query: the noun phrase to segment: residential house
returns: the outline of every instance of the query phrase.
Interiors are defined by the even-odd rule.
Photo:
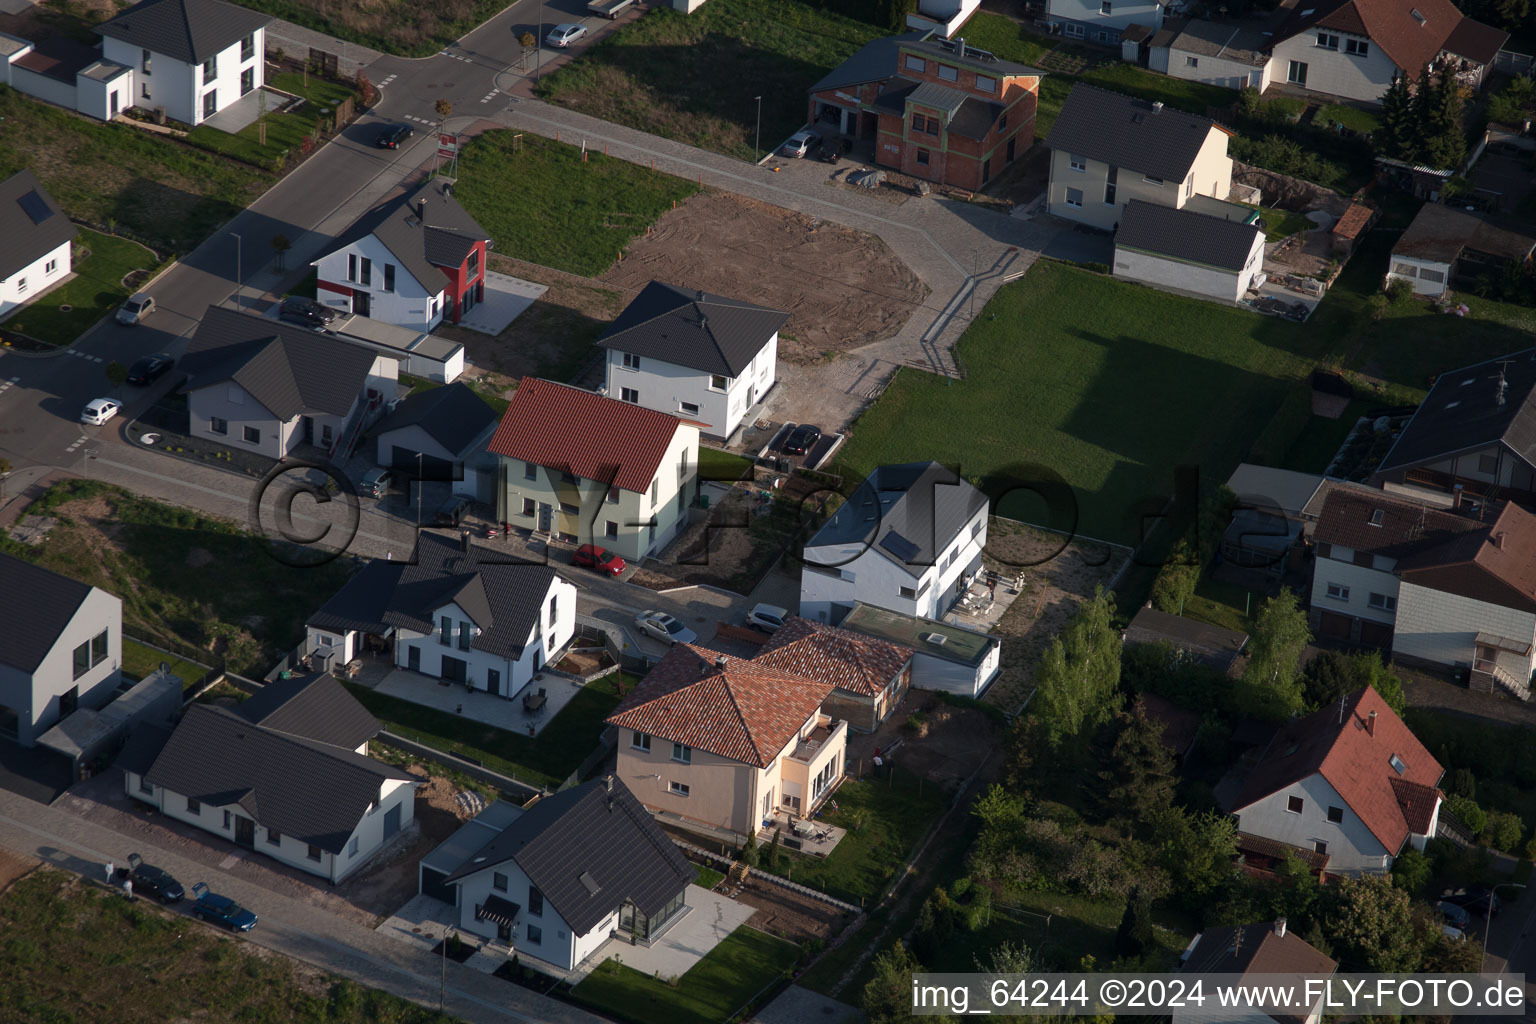
[[[1278,730],[1248,776],[1229,811],[1237,817],[1239,832],[1327,857],[1328,873],[1354,875],[1389,871],[1395,858],[1407,847],[1422,850],[1427,839],[1435,835],[1442,796],[1438,788],[1444,770],[1373,688],[1368,687],[1307,716],[1292,720]]]
[[[122,660],[121,600],[112,594],[0,552],[0,620],[7,624],[0,632],[0,732],[27,747],[62,718],[81,707],[98,708],[110,700],[119,683]]]
[[[877,467],[803,547],[800,615],[836,625],[860,601],[918,617],[942,619],[979,571],[986,539],[988,502],[984,494],[953,471],[933,461]]]
[[[1267,979],[1262,977],[1280,975],[1330,979],[1337,970],[1338,963],[1289,931],[1286,918],[1282,917],[1273,922],[1210,928],[1196,935],[1183,954],[1179,970],[1183,973],[1202,975],[1235,975],[1253,978],[1253,984],[1258,987]],[[1306,1013],[1279,1011],[1267,1014],[1258,1011],[1240,1016],[1271,1020],[1284,1024],[1320,1024],[1326,994],[1319,990],[1315,1002]],[[1222,1012],[1221,1020],[1232,1019],[1227,1012]]]
[[[495,411],[467,384],[455,383],[416,392],[406,397],[370,430],[377,446],[375,456],[378,466],[394,468],[403,480],[450,480],[452,492],[494,503],[497,460],[484,450],[499,421]]]
[[[719,439],[730,438],[775,385],[778,334],[790,314],[700,291],[652,281],[630,302],[596,344],[606,351],[606,395],[696,422],[703,433]]]
[[[824,131],[873,141],[875,163],[914,177],[967,189],[979,188],[1032,147],[1041,70],[999,59],[990,52],[967,46],[963,39],[947,40],[920,32],[871,42],[810,88],[809,119]]]
[[[1232,188],[1232,160],[1226,153],[1230,132],[1209,119],[1089,85],[1074,84],[1045,142],[1052,151],[1047,202],[1049,213],[1110,231],[1121,223],[1126,202],[1135,199],[1180,210],[1191,204],[1201,210],[1244,219],[1253,211],[1225,202]],[[1216,207],[1193,201],[1198,195],[1221,201]]]
[[[326,328],[327,332],[357,345],[395,356],[400,362],[400,372],[439,383],[453,383],[463,373],[465,361],[463,344],[438,335],[354,314],[341,316]],[[279,315],[280,303],[272,308],[269,315],[275,318]]]
[[[1393,246],[1386,279],[1388,283],[1401,279],[1411,285],[1416,294],[1437,297],[1445,296],[1454,284],[1471,287],[1484,275],[1500,276],[1511,270],[1518,274],[1528,273],[1536,246],[1536,237],[1524,231],[1496,225],[1483,216],[1458,210],[1436,203],[1425,203]]]
[[[334,883],[351,875],[413,822],[415,789],[423,783],[418,778],[366,755],[368,742],[381,726],[335,679],[324,673],[274,682],[236,708],[191,704],[160,749],[132,738],[117,762],[124,768],[126,793],[176,821],[187,823]]]
[[[840,629],[907,647],[912,652],[911,685],[919,689],[946,692],[977,699],[996,677],[1000,669],[1001,640],[996,637],[930,618],[907,614],[872,604],[856,602],[839,624]]]
[[[1054,34],[1103,46],[1119,46],[1123,32],[1135,24],[1155,32],[1162,27],[1167,0],[1046,0],[1045,17]]]
[[[456,323],[483,298],[488,234],[454,198],[451,183],[435,178],[409,194],[387,202],[361,218],[312,264],[317,270],[317,296],[321,302],[338,310],[428,333],[444,322]]]
[[[347,664],[366,646],[389,648],[398,667],[510,699],[517,695],[547,663],[557,660],[574,635],[576,588],[547,565],[511,562],[468,540],[422,531],[410,562],[373,559],[307,620],[307,647],[331,664]]]
[[[611,774],[533,802],[447,876],[445,884],[454,889],[457,927],[507,948],[508,954],[568,971],[589,958],[611,938],[630,944],[650,945],[690,911],[685,895],[698,873],[622,781]]]
[[[120,749],[129,733],[145,723],[157,724],[170,722],[182,710],[186,684],[197,680],[184,680],[170,671],[163,661],[160,667],[130,686],[125,680],[100,708],[79,707],[37,738],[36,745],[59,755],[59,761],[68,765],[67,779],[81,779]]]
[[[1114,241],[1114,276],[1168,290],[1229,303],[1239,302],[1262,281],[1265,232],[1254,223],[1133,199],[1126,203]]]
[[[548,381],[525,377],[515,392],[487,449],[501,458],[501,482],[497,496],[497,519],[519,527],[551,534],[569,543],[597,543],[630,560],[644,558],[665,546],[689,524],[687,508],[698,496],[699,429],[696,423],[617,399]]]
[[[23,169],[0,183],[0,238],[7,240],[0,250],[0,318],[21,304],[32,300],[71,274],[71,245],[79,232],[47,193],[31,170]]]
[[[823,702],[822,710],[833,718],[846,721],[854,732],[871,733],[892,714],[911,683],[914,652],[910,648],[874,637],[793,616],[768,639],[751,663],[796,675],[833,683],[835,688]]]
[[[181,390],[188,396],[189,431],[192,435],[272,458],[284,458],[301,445],[316,445],[333,452],[352,441],[398,386],[398,360],[304,328],[223,307],[209,306],[177,368],[189,375]]]
[[[820,710],[835,688],[832,682],[801,676],[688,644],[675,644],[606,720],[618,729],[617,774],[648,809],[682,825],[747,836],[778,812],[810,817],[842,782],[848,726]]]
[[[1138,610],[1122,635],[1125,646],[1165,645],[1184,659],[1201,664],[1224,675],[1234,674],[1239,667],[1249,639],[1247,634],[1157,610],[1148,605]]]
[[[102,37],[102,58],[131,69],[133,80],[131,106],[163,110],[167,117],[195,127],[264,85],[265,30],[272,20],[268,15],[222,0],[142,0],[94,28]]]
[[[1271,47],[1271,81],[1315,93],[1376,104],[1399,74],[1415,81],[1426,66],[1447,67],[1455,71],[1458,84],[1477,89],[1509,34],[1463,16],[1451,0],[1326,0],[1318,3],[1296,4],[1289,18],[1276,30]]]
[[[1150,54],[1149,67],[1177,78],[1236,89],[1248,87],[1262,92],[1269,84],[1268,37],[1253,29],[1225,23],[1191,19],[1173,34],[1166,47],[1160,47]]]
[[[1328,494],[1314,534],[1315,558],[1310,603],[1312,628],[1318,635],[1390,650],[1394,660],[1468,672],[1473,689],[1489,690],[1495,685],[1521,698],[1529,699],[1536,639],[1536,517],[1509,501],[1453,511],[1427,506],[1367,488],[1338,486]]]

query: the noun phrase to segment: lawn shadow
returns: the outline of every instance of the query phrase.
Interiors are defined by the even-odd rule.
[[[109,215],[131,234],[144,239],[161,252],[192,249],[218,227],[240,213],[243,207],[233,202],[212,196],[199,195],[141,176],[132,179],[112,200]]]

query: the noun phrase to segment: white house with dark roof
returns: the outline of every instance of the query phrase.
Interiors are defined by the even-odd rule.
[[[1230,303],[1239,302],[1254,285],[1255,278],[1262,273],[1265,232],[1255,224],[1133,199],[1126,203],[1114,241],[1113,273],[1116,277],[1182,293]]]
[[[1267,50],[1269,38],[1257,30],[1228,23],[1191,19],[1173,37],[1166,48],[1152,51],[1149,55],[1149,68],[1177,78],[1236,89],[1248,87],[1262,91],[1268,87],[1271,64]]]
[[[489,549],[438,533],[422,531],[410,561],[372,560],[307,620],[307,646],[335,665],[351,662],[366,641],[388,646],[398,667],[510,699],[517,695],[547,663],[558,660],[574,634],[577,589],[550,566],[508,562]]]
[[[102,55],[106,60],[132,69],[132,106],[163,110],[168,117],[194,127],[264,85],[265,28],[272,20],[269,16],[224,0],[142,0],[94,28],[103,37]]]
[[[79,232],[44,189],[31,170],[24,169],[0,183],[0,237],[6,241],[0,248],[0,318],[16,307],[32,300],[71,274],[71,245]]]
[[[1118,46],[1125,30],[1133,25],[1140,25],[1155,32],[1162,27],[1167,0],[1047,0],[1045,13],[1052,32],[1065,37],[1106,46]]]
[[[1393,246],[1386,282],[1402,280],[1412,286],[1416,294],[1434,297],[1445,296],[1456,284],[1467,286],[1486,274],[1528,274],[1536,247],[1536,236],[1513,227],[1496,224],[1484,216],[1458,210],[1441,203],[1425,203]]]
[[[273,458],[285,457],[303,443],[335,451],[355,437],[369,415],[381,410],[385,395],[393,395],[398,381],[398,359],[296,325],[222,307],[209,306],[178,368],[189,376],[181,391],[187,394],[191,434]]]
[[[978,699],[999,673],[1002,641],[996,637],[935,619],[901,613],[885,607],[857,602],[841,621],[840,629],[902,646],[912,652],[910,682],[914,688],[951,693]]]
[[[11,736],[27,748],[58,721],[79,708],[99,708],[110,700],[120,680],[122,657],[121,600],[112,594],[6,554],[0,554],[0,631],[0,732]]]
[[[1120,222],[1125,204],[1133,199],[1180,210],[1200,195],[1224,202],[1232,188],[1232,161],[1226,150],[1231,132],[1205,117],[1080,83],[1073,86],[1045,142],[1052,151],[1047,199],[1049,213],[1110,231]]]
[[[920,617],[943,618],[980,569],[987,530],[988,500],[981,491],[938,462],[920,462],[877,467],[804,546],[799,613],[806,618],[837,624],[859,601]]]
[[[436,178],[408,195],[389,201],[360,219],[311,265],[317,268],[317,296],[321,302],[336,309],[428,333],[444,322],[455,323],[484,297],[484,275],[489,236],[453,196],[451,184]]]
[[[619,315],[596,344],[607,351],[605,384],[607,396],[698,422],[703,433],[723,440],[734,434],[753,407],[762,401],[775,383],[778,333],[790,314],[717,295],[651,281]]]
[[[367,756],[367,744],[381,726],[330,674],[317,674],[275,682],[234,709],[194,703],[167,737],[161,728],[135,732],[118,758],[127,794],[167,815],[336,884],[352,874],[414,822],[414,793],[423,780]]]
[[[540,799],[526,808],[444,879],[444,884],[456,892],[456,925],[466,933],[482,936],[514,956],[532,958],[566,971],[576,967],[613,938],[643,944],[653,943],[689,911],[686,894],[697,873],[672,840],[664,834],[623,782],[610,775]]]
[[[499,421],[495,411],[470,387],[460,382],[416,392],[407,397],[369,431],[376,442],[375,460],[380,467],[392,467],[412,480],[451,480],[451,492],[493,503],[496,459],[483,451]]]

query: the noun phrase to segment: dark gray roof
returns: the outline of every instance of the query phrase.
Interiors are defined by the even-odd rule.
[[[930,33],[921,39],[899,44],[899,50],[916,53],[945,63],[996,76],[1021,75],[1043,76],[1045,72],[1027,65],[1000,59],[988,51],[965,45],[962,56],[963,39],[947,40]]]
[[[908,96],[908,102],[940,110],[953,114],[967,100],[967,94],[959,89],[930,82],[923,82]]]
[[[303,412],[345,416],[363,390],[377,355],[366,349],[304,327],[223,307],[209,306],[179,366],[189,377],[182,390],[189,392],[228,381],[237,383],[274,416],[286,421]]]
[[[1002,105],[968,96],[950,122],[949,127],[950,132],[968,138],[979,140],[983,139],[1005,109]]]
[[[1231,271],[1240,271],[1247,263],[1257,238],[1262,238],[1262,231],[1254,225],[1132,199],[1125,205],[1114,241],[1116,246],[1190,263]]]
[[[696,878],[693,867],[619,779],[608,776],[541,799],[445,879],[451,883],[510,860],[516,863],[576,934],[586,934],[625,901],[633,902],[643,914],[654,915]],[[584,875],[596,884],[594,888],[582,881]]]
[[[236,707],[236,712],[248,721],[268,729],[335,746],[353,749],[377,735],[381,728],[380,724],[330,673],[314,673],[271,683]]]
[[[1247,634],[1144,607],[1132,619],[1124,633],[1124,642],[1129,645],[1164,643],[1195,656],[1215,669],[1225,672],[1243,651],[1250,639]]]
[[[92,590],[91,586],[7,554],[0,554],[0,624],[0,663],[27,674],[34,672],[42,662]]]
[[[1261,32],[1251,29],[1196,19],[1188,22],[1171,44],[1171,49],[1262,67],[1269,59],[1265,49],[1269,41]]]
[[[135,725],[114,762],[115,766],[124,771],[142,775],[148,772],[168,741],[173,731],[171,726],[154,722],[145,722]]]
[[[1536,466],[1536,400],[1532,400],[1536,382],[1536,349],[1531,349],[1441,374],[1380,464],[1377,473],[1406,468],[1501,443],[1527,463]]]
[[[489,236],[453,196],[443,194],[441,181],[430,181],[412,193],[387,202],[362,217],[314,262],[372,235],[399,260],[401,264],[421,285],[434,292],[444,288],[446,279],[439,267],[459,268],[476,243],[489,240]]]
[[[146,775],[149,783],[213,806],[236,804],[261,825],[335,854],[341,853],[361,818],[380,797],[380,786],[391,779],[421,784],[416,777],[347,749],[257,726],[231,709],[195,704],[190,707]]]
[[[497,413],[471,388],[460,381],[418,392],[407,397],[383,420],[372,428],[371,432],[375,437],[393,430],[414,426],[419,427],[451,453],[463,453],[470,444],[498,420]]]
[[[1045,142],[1050,149],[1066,151],[1172,182],[1183,182],[1213,127],[1222,130],[1210,119],[1165,106],[1158,110],[1151,102],[1079,83],[1073,86]]]
[[[600,346],[728,377],[740,376],[789,317],[788,313],[697,290],[651,281],[613,322],[596,344]]]
[[[31,170],[23,169],[0,183],[0,240],[0,281],[4,281],[42,257],[77,236],[78,230],[43,188]]]
[[[875,107],[892,112],[900,116],[905,116],[907,98],[920,86],[919,82],[900,76],[893,76],[886,83],[874,102]]]
[[[331,630],[360,630],[379,634],[399,626],[430,634],[437,609],[455,602],[482,631],[471,639],[472,649],[518,659],[539,620],[545,598],[557,574],[551,566],[505,562],[500,554],[473,543],[466,554],[457,538],[425,531],[419,534],[412,563],[373,560],[306,621],[310,626]]]
[[[142,0],[94,28],[99,33],[189,64],[199,64],[272,22],[271,17],[223,0]]]
[[[988,504],[985,494],[936,461],[881,466],[874,470],[807,544],[807,548],[864,541],[914,576],[920,576],[967,523]]]
[[[873,40],[810,87],[810,92],[818,92],[887,79],[896,72],[898,48],[905,42],[915,42],[923,38],[925,32],[915,31],[900,35]]]

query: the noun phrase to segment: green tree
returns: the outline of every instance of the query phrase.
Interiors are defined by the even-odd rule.
[[[1205,897],[1233,878],[1237,854],[1235,826],[1231,818],[1211,812],[1192,815],[1181,807],[1172,804],[1162,806],[1149,815],[1155,861],[1171,878],[1175,892],[1187,901]]]
[[[1231,523],[1233,510],[1237,503],[1237,495],[1224,483],[1213,490],[1202,499],[1198,517],[1197,534],[1200,565],[1212,565],[1220,547],[1222,535]]]
[[[1130,893],[1115,939],[1115,951],[1118,956],[1138,960],[1152,950],[1154,941],[1150,903],[1137,887]]]
[[[1450,69],[1445,68],[1436,77],[1425,73],[1421,78],[1416,112],[1421,118],[1421,143],[1418,156],[1421,161],[1435,168],[1457,170],[1466,158],[1466,136],[1462,121],[1463,99]]]
[[[894,946],[875,955],[872,964],[875,974],[865,987],[862,996],[862,1007],[870,1024],[894,1024],[920,1021],[924,1024],[937,1021],[946,1024],[952,1020],[946,1016],[929,1016],[917,1017],[912,1014],[912,975],[923,971],[923,967],[899,939]]]
[[[1410,847],[1402,852],[1394,861],[1391,871],[1394,883],[1414,897],[1424,891],[1433,873],[1433,867],[1423,852]]]
[[[1194,554],[1184,541],[1180,541],[1159,571],[1153,583],[1150,596],[1151,603],[1156,610],[1173,615],[1182,615],[1187,601],[1194,595],[1200,575],[1199,565],[1195,561]]]
[[[1424,949],[1421,970],[1434,973],[1477,973],[1482,969],[1484,950],[1483,944],[1472,938],[1454,939],[1441,932],[1435,934]]]
[[[1397,160],[1413,161],[1418,145],[1414,100],[1406,75],[1398,74],[1381,99],[1382,109],[1378,118],[1380,126],[1372,135],[1372,141],[1381,154]]]
[[[739,861],[749,867],[756,867],[759,860],[759,848],[757,843],[755,830],[749,831],[748,837],[738,856]]]
[[[1422,950],[1413,922],[1412,903],[1408,893],[1395,885],[1388,875],[1371,875],[1357,880],[1345,878],[1329,887],[1330,905],[1326,930],[1337,943],[1343,970],[1383,972],[1411,972],[1419,969]]]
[[[1123,727],[1114,744],[1112,755],[1113,766],[1110,796],[1117,806],[1139,821],[1145,821],[1152,809],[1171,804],[1175,790],[1174,757],[1163,739],[1162,726],[1148,717],[1144,705],[1139,702],[1123,717]]]
[[[1450,794],[1465,797],[1472,800],[1476,800],[1476,776],[1470,768],[1458,767],[1451,774],[1447,790]]]
[[[985,960],[978,954],[974,959],[975,967],[978,972],[992,974],[1030,973],[1036,971],[1041,966],[1029,948],[1023,942],[1015,943],[1006,942],[991,950]]]
[[[1244,682],[1250,684],[1256,692],[1252,695],[1261,706],[1255,710],[1267,711],[1271,717],[1284,718],[1303,706],[1302,688],[1298,670],[1300,656],[1312,638],[1308,627],[1306,612],[1298,606],[1296,593],[1283,587],[1279,594],[1263,603],[1256,618],[1249,647],[1250,659],[1243,673]]]
[[[1048,741],[1052,746],[1106,721],[1114,712],[1121,662],[1121,644],[1118,632],[1113,627],[1114,597],[1099,586],[1092,598],[1084,602],[1067,628],[1053,640],[1040,659],[1035,678],[1037,689],[1035,704]]]
[[[1318,708],[1336,703],[1340,699],[1358,692],[1368,686],[1373,687],[1393,711],[1401,716],[1406,709],[1401,680],[1383,662],[1379,653],[1373,651],[1352,653],[1329,650],[1318,653],[1310,662],[1302,673],[1304,701],[1309,708]]]

